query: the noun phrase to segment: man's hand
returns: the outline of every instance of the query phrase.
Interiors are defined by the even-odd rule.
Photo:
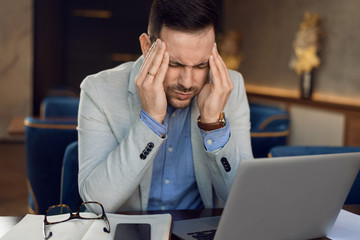
[[[147,112],[152,118],[161,123],[166,115],[167,105],[166,95],[164,89],[163,84],[167,70],[169,62],[169,55],[166,51],[166,47],[164,42],[157,38],[157,41],[152,45],[147,54],[144,61],[142,66],[137,76],[136,81],[136,85],[140,98],[142,105],[143,110]]]
[[[231,92],[234,86],[229,74],[226,66],[218,52],[215,43],[209,60],[211,75],[212,73],[212,83],[206,82],[198,95],[197,103],[200,111],[201,121],[205,123],[210,123],[217,122],[220,114],[223,110],[227,102]]]

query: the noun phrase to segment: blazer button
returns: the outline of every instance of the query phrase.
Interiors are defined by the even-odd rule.
[[[146,146],[142,153],[140,155],[140,159],[145,160],[147,156],[152,150],[154,146],[155,145],[151,142],[149,142]]]
[[[142,152],[140,155],[140,159],[145,160],[146,158],[146,154],[145,156]]]
[[[223,166],[225,171],[227,172],[231,171],[231,167],[227,159],[228,158],[222,157],[221,160],[221,162]]]

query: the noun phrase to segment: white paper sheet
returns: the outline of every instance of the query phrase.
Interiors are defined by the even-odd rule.
[[[151,223],[151,238],[158,240],[168,240],[172,220],[170,214],[139,215],[133,215],[107,214],[111,226],[111,230],[110,234],[104,232],[103,229],[106,225],[103,220],[84,220],[76,219],[61,223],[48,226],[48,231],[53,231],[53,236],[49,239],[54,240],[78,240],[82,239],[87,240],[113,240],[115,233],[117,223]],[[35,240],[43,239],[43,225],[44,215],[37,215],[27,214],[23,219],[1,238],[1,240]]]
[[[360,238],[360,215],[357,215],[349,212],[345,210],[341,210],[341,211],[335,223],[331,232],[330,233],[327,237],[333,240],[359,240]]]

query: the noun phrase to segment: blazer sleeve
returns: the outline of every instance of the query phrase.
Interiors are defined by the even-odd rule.
[[[85,79],[81,85],[81,92],[78,119],[79,157],[79,177],[78,179],[80,195],[84,201],[97,201],[101,202],[107,212],[115,212],[136,193],[147,171],[151,170],[152,162],[160,146],[164,140],[152,132],[140,119],[139,114],[135,114],[132,119],[128,101],[113,101],[120,96],[127,100],[128,90],[126,86],[115,91],[111,91],[111,89],[102,89],[105,84],[106,79],[102,79],[97,76],[90,76]],[[108,105],[112,105],[113,112],[108,114]],[[114,96],[111,94],[118,91],[123,91]],[[118,129],[114,129],[114,125],[123,126]],[[115,125],[113,121],[118,121]]]
[[[208,164],[210,171],[210,176],[213,188],[214,188],[216,195],[223,205],[225,203],[230,191],[231,186],[234,179],[240,162],[245,159],[253,159],[250,136],[250,117],[249,106],[247,98],[243,79],[240,73],[230,70],[230,76],[234,83],[234,88],[230,96],[227,104],[224,110],[227,119],[230,125],[230,138],[223,148],[210,152],[206,152],[208,160]]]

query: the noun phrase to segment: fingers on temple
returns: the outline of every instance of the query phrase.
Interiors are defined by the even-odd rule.
[[[218,80],[220,78],[220,74],[213,55],[211,55],[209,60],[210,68],[213,80],[213,82]]]
[[[149,55],[145,61],[144,63],[144,67],[142,70],[141,74],[142,74],[144,78],[149,77],[153,78],[157,75],[163,59],[165,52],[165,43],[158,39],[155,44],[151,52],[149,50]]]
[[[163,61],[164,56],[166,48],[166,47],[164,42],[159,40],[159,42],[156,50],[154,53],[155,55],[153,60],[150,65],[148,72],[156,76],[158,73],[160,67]]]
[[[166,73],[168,68],[169,60],[169,56],[168,52],[165,52],[162,61],[161,65],[158,72],[156,76],[156,81],[159,81],[157,82],[162,83],[164,81]]]
[[[233,83],[231,79],[227,68],[226,65],[219,54],[216,47],[216,44],[214,44],[212,59],[212,61],[210,61],[210,65],[213,76],[213,80],[214,84],[221,84],[222,86],[226,86],[231,88],[232,90],[233,86]],[[213,67],[214,69],[216,71],[213,71]]]
[[[153,59],[154,53],[153,55],[154,50],[156,47],[158,43],[158,40],[154,42],[148,51],[144,59],[144,61],[141,67],[140,71],[140,75],[143,75],[143,77],[146,77],[147,71],[149,67],[149,63],[151,63],[151,59]]]

